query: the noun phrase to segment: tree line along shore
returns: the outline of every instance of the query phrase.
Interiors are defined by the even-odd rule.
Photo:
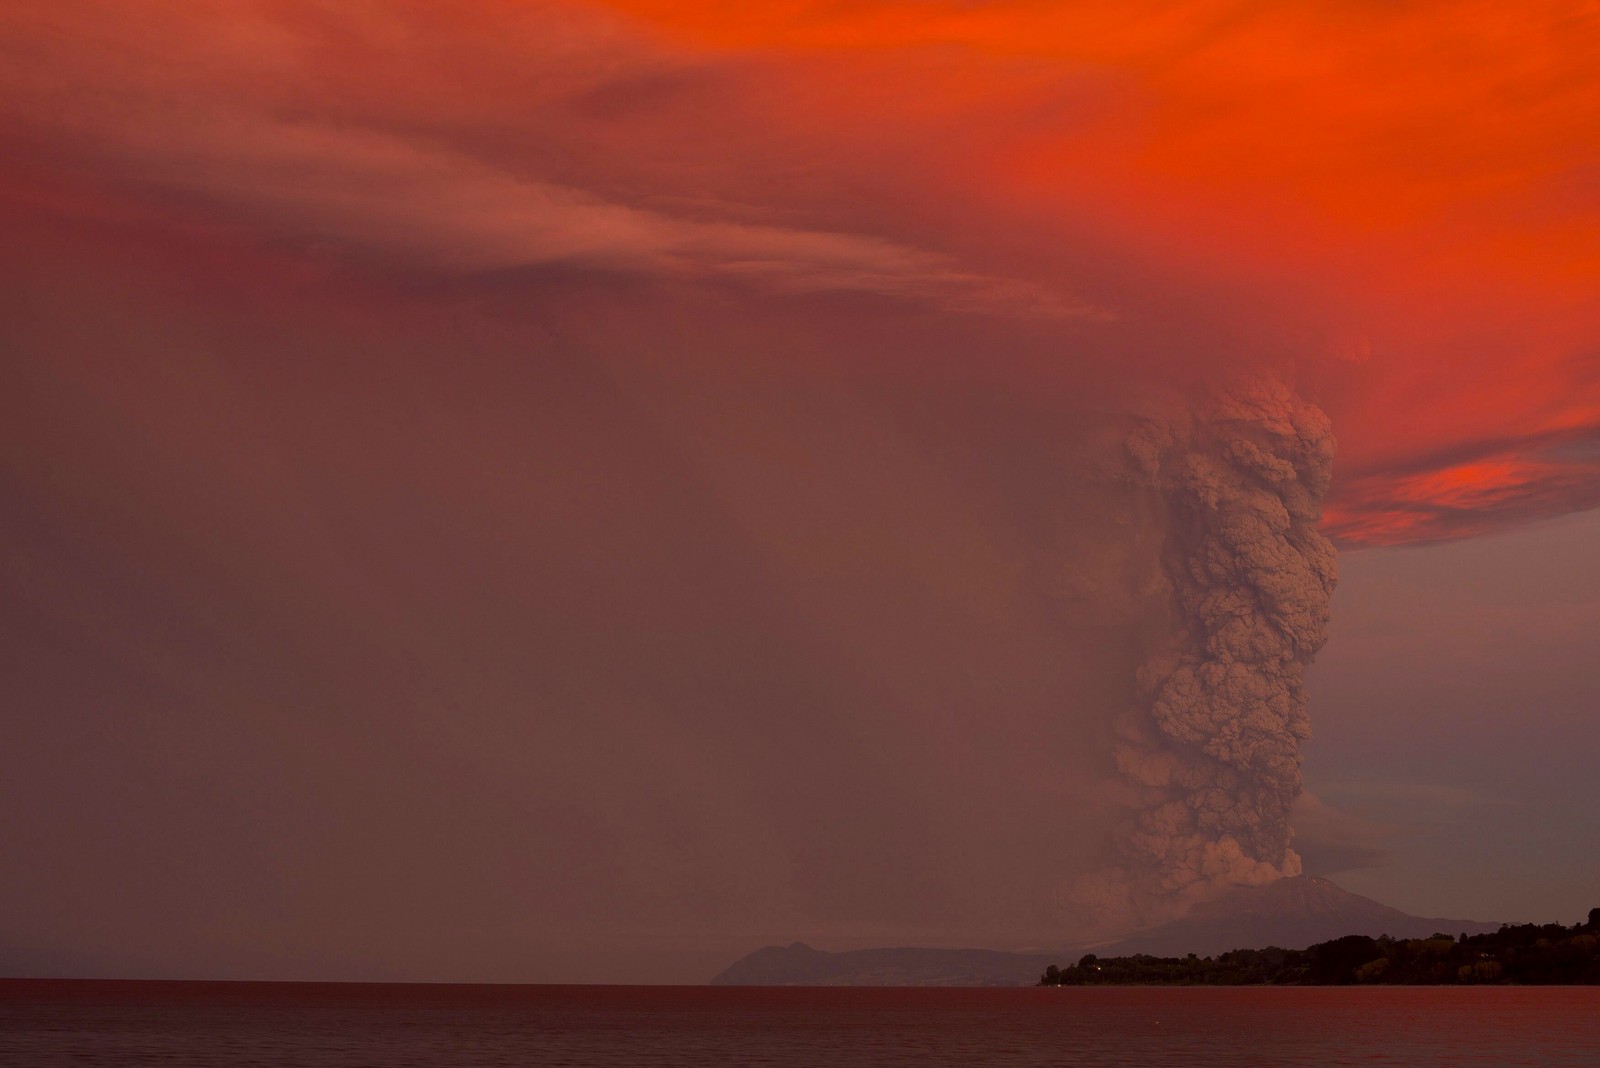
[[[1048,967],[1039,981],[1040,986],[1119,985],[1339,985],[1600,984],[1600,907],[1589,911],[1587,922],[1568,927],[1558,924],[1505,925],[1494,933],[1453,936],[1442,932],[1421,940],[1350,935],[1294,951],[1280,948],[1238,949],[1213,957],[1157,957],[1143,954],[1121,957],[1083,956],[1075,965]]]

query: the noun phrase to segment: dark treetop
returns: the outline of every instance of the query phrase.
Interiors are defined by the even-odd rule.
[[[1503,926],[1493,933],[1454,936],[1441,932],[1429,938],[1403,939],[1350,935],[1294,951],[1276,947],[1231,950],[1214,957],[1158,957],[1144,954],[1102,958],[1089,953],[1069,967],[1048,966],[1039,985],[1143,985],[1546,984],[1600,984],[1600,908],[1591,909],[1587,922],[1566,927],[1559,924]]]

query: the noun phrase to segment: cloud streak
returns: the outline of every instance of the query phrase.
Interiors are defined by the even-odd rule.
[[[1335,540],[1354,547],[1441,542],[1489,533],[1506,524],[1600,507],[1600,431],[1586,428],[1575,432],[1556,432],[1468,444],[1390,468],[1350,474],[1341,481],[1340,492],[1329,508],[1324,527]]]
[[[203,219],[249,228],[271,242],[369,260],[398,260],[411,270],[463,273],[549,265],[728,280],[788,293],[865,293],[964,312],[1033,318],[1104,317],[1101,310],[1030,280],[992,275],[963,265],[953,256],[870,234],[751,221],[749,207],[700,198],[691,216],[645,207],[530,172],[528,162],[503,167],[449,144],[352,111],[340,117],[297,114],[290,94],[272,88],[275,73],[314,61],[309,43],[292,38],[292,26],[266,20],[247,39],[267,53],[247,52],[258,91],[239,91],[240,72],[206,60],[210,43],[183,20],[164,21],[158,14],[140,28],[175,74],[151,80],[143,67],[100,62],[97,54],[50,48],[48,17],[12,29],[32,33],[37,50],[15,48],[4,81],[9,123],[37,141],[64,145],[124,192]],[[647,55],[628,57],[636,68],[651,66]]]
[[[1346,546],[1440,540],[1594,505],[1586,462],[1543,451],[1543,435],[1594,433],[1599,421],[1594,198],[1600,105],[1580,47],[1598,17],[1585,6],[1550,2],[1456,18],[1434,3],[1357,13],[1335,4],[1243,10],[1221,0],[1151,4],[1139,17],[1033,4],[787,4],[735,14],[718,4],[470,2],[445,15],[424,3],[127,6],[84,0],[8,6],[0,137],[48,177],[15,178],[12,188],[48,201],[52,174],[91,182],[119,203],[380,269],[458,274],[544,265],[726,283],[775,294],[867,294],[936,309],[1088,328],[1061,338],[1068,363],[1124,361],[1131,350],[1176,377],[1286,365],[1343,429],[1344,456],[1330,503],[1330,530]],[[1483,468],[1428,461],[1489,439],[1530,443]],[[1334,354],[1351,335],[1363,337],[1359,364]],[[1225,326],[1208,336],[1196,313]]]

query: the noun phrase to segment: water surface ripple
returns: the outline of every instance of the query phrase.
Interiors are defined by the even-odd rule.
[[[826,1066],[1139,1066],[1404,1066],[1418,1068],[1475,1065],[1600,1067],[1600,987],[866,989],[74,982],[3,980],[0,984],[0,1065],[24,1067],[161,1065],[173,1068],[510,1068],[514,1066]]]

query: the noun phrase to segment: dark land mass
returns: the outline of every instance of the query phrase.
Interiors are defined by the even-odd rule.
[[[1201,906],[1183,918],[1109,944],[1072,946],[1044,952],[1009,952],[979,949],[890,948],[827,953],[802,943],[762,948],[742,958],[711,980],[714,985],[783,986],[1012,986],[1033,984],[1044,967],[1074,959],[1088,949],[1104,956],[1218,954],[1244,946],[1274,945],[1297,950],[1351,933],[1407,939],[1424,938],[1438,931],[1479,934],[1497,931],[1499,924],[1413,916],[1342,889],[1326,879],[1301,875],[1260,887],[1244,888]]]
[[[834,952],[820,951],[798,941],[786,947],[768,946],[740,959],[711,980],[713,986],[1017,986],[1031,983],[1040,970],[1060,960],[1059,953],[1030,954],[978,949],[890,948]]]
[[[1600,907],[1590,911],[1586,924],[1506,925],[1491,933],[1453,935],[1441,931],[1425,938],[1349,935],[1296,950],[1275,947],[1231,950],[1215,956],[1160,957],[1146,954],[1111,957],[1086,954],[1069,967],[1048,966],[1039,985],[1368,985],[1600,984]]]

